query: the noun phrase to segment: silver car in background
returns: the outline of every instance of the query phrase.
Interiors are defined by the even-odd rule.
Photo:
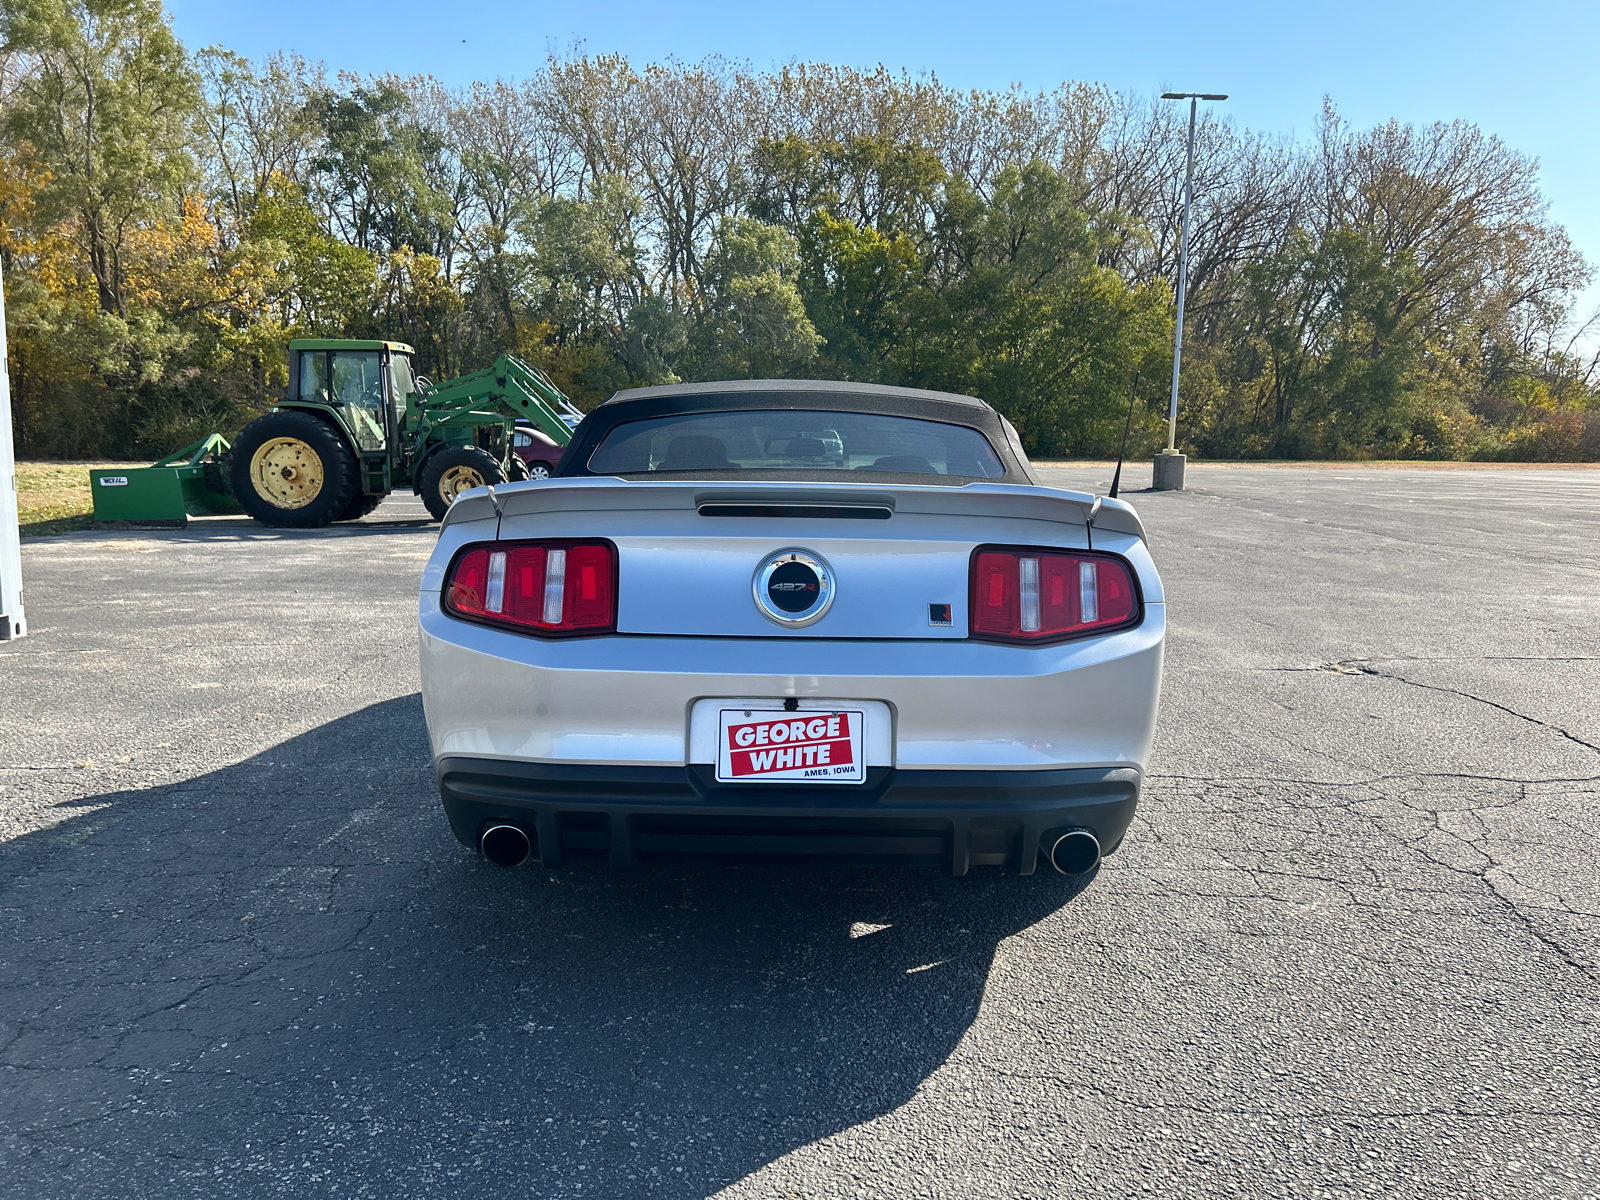
[[[584,419],[551,480],[468,491],[451,508],[421,582],[422,696],[443,804],[456,838],[504,865],[598,855],[618,867],[712,856],[805,857],[837,862],[935,861],[955,874],[990,864],[1032,874],[1041,856],[1068,875],[1093,869],[1129,830],[1152,747],[1165,633],[1163,592],[1136,513],[1127,503],[1040,486],[1009,422],[973,397],[851,383],[755,380],[622,391]]]

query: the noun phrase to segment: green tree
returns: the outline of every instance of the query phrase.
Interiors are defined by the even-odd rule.
[[[279,320],[295,336],[344,337],[367,324],[380,288],[375,256],[328,233],[299,186],[281,175],[272,175],[255,200],[247,226],[250,239],[277,247],[280,267],[273,291]]]
[[[914,337],[908,329],[914,310],[923,310],[927,280],[913,240],[905,233],[885,234],[822,210],[806,220],[798,239],[802,258],[800,284],[807,312],[826,346],[821,366],[825,374],[867,382],[899,384],[906,367],[917,373]]]
[[[311,100],[311,110],[322,127],[322,147],[310,164],[327,214],[346,240],[363,249],[386,254],[408,249],[445,259],[451,252],[455,233],[451,197],[435,183],[446,148],[443,137],[414,119],[409,98],[394,80],[385,78],[353,86],[347,94],[324,91]]]
[[[522,235],[532,244],[536,294],[531,298],[539,314],[555,326],[561,339],[598,337],[624,324],[628,311],[648,293],[635,233],[639,200],[625,179],[605,174],[593,183],[588,201],[561,197],[541,201],[521,224]]]
[[[418,254],[407,247],[386,256],[371,314],[364,324],[351,331],[355,337],[390,338],[410,343],[417,352],[415,362],[418,369],[436,379],[461,373],[466,367],[457,351],[455,332],[465,306],[459,292],[443,272],[443,265],[435,255]]]
[[[944,172],[936,154],[927,146],[900,144],[883,135],[857,135],[848,140],[810,141],[793,135],[760,141],[754,156],[755,181],[749,209],[758,219],[789,228],[798,240],[801,262],[798,281],[807,313],[825,345],[815,369],[826,375],[889,384],[901,382],[906,366],[903,350],[919,291],[929,287],[929,268],[938,253],[931,241]]]
[[[159,0],[0,0],[0,21],[6,50],[31,56],[35,69],[11,98],[4,115],[7,135],[27,143],[50,175],[35,198],[44,221],[69,221],[82,245],[103,312],[127,317],[127,250],[130,238],[141,225],[171,206],[195,168],[186,148],[187,127],[198,97],[196,78],[182,47],[171,32]]]
[[[246,58],[219,47],[209,47],[195,55],[204,96],[196,120],[197,141],[212,195],[227,205],[235,222],[246,222],[256,197],[266,190],[275,176],[304,186],[320,125],[311,100],[327,90],[321,67],[309,64],[298,55],[272,54],[256,69]]]
[[[1153,376],[1170,330],[1169,295],[1158,282],[1134,287],[1097,261],[1105,233],[1074,202],[1074,189],[1057,171],[1037,161],[1022,168],[1006,168],[997,175],[989,202],[957,192],[948,208],[944,235],[961,275],[941,293],[941,310],[924,344],[918,377],[927,384],[983,396],[1008,415],[1030,451],[1046,455],[1104,453],[1116,446],[1129,383],[1140,367]]]
[[[798,242],[787,230],[744,217],[733,217],[720,225],[704,269],[706,294],[685,372],[694,379],[759,378],[789,375],[809,365],[822,339],[808,316],[797,283],[800,266]]]

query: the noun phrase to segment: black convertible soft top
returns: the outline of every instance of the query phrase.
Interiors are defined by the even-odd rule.
[[[759,410],[813,410],[879,414],[935,421],[974,428],[985,436],[1005,467],[1004,483],[1038,483],[1012,424],[989,405],[976,397],[928,390],[838,381],[788,380],[747,380],[669,385],[620,391],[584,417],[554,474],[558,477],[581,477],[595,474],[586,468],[593,451],[614,428],[630,422],[692,413]],[[942,485],[947,477],[852,470],[852,483],[879,479]],[[841,482],[838,471],[781,470],[740,473],[804,481]],[[679,477],[713,477],[715,472],[678,472]]]

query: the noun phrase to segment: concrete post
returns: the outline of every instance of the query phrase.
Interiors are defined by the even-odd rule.
[[[0,642],[25,636],[27,627],[23,606],[22,592],[18,506],[6,339],[3,279],[0,279]]]
[[[1186,455],[1169,449],[1159,451],[1155,458],[1152,481],[1152,490],[1183,490],[1186,460]]]

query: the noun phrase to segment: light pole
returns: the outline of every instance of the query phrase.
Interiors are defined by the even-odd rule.
[[[1165,92],[1161,98],[1165,100],[1190,100],[1191,107],[1188,132],[1186,173],[1180,239],[1180,254],[1177,296],[1174,355],[1169,410],[1169,434],[1167,446],[1155,459],[1152,483],[1153,490],[1183,490],[1185,457],[1177,452],[1175,442],[1184,314],[1187,286],[1187,263],[1193,188],[1193,164],[1198,100],[1221,101],[1229,98],[1224,94],[1188,93]]]

